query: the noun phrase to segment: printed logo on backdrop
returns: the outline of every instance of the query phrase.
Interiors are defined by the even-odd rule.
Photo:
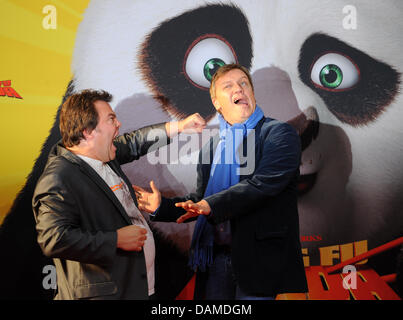
[[[6,80],[4,81],[0,81],[0,97],[5,97],[14,98],[23,99],[20,95],[11,85],[11,80]]]

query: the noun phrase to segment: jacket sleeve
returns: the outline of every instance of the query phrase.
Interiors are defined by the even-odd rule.
[[[205,198],[211,208],[211,212],[208,218],[209,222],[216,224],[238,216],[252,212],[251,207],[262,205],[273,197],[279,194],[290,184],[291,180],[298,177],[301,154],[300,139],[295,130],[289,125],[285,123],[279,123],[274,125],[264,139],[261,158],[256,160],[257,166],[251,177],[243,180],[227,189]]]
[[[119,136],[115,138],[114,143],[117,149],[116,154],[116,158],[119,163],[122,164],[128,163],[139,158],[144,155],[170,143],[170,139],[167,134],[164,123],[148,126]]]
[[[61,178],[56,175],[48,174],[40,179],[35,190],[33,200],[33,209],[36,222],[36,228],[38,235],[37,240],[40,247],[45,255],[52,258],[59,258],[93,264],[102,265],[112,265],[116,256],[117,238],[116,231],[105,232],[103,231],[91,231],[80,229],[80,220],[79,209],[74,198],[73,193],[64,184]]]

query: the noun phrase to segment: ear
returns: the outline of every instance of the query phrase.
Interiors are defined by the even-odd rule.
[[[88,129],[84,129],[83,134],[85,140],[87,140],[87,141],[92,139],[93,138],[93,134],[94,130],[89,131]]]
[[[217,111],[220,112],[221,107],[217,99],[216,98],[212,98],[212,103]]]

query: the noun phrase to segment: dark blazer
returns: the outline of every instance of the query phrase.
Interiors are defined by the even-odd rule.
[[[54,259],[57,274],[58,292],[55,299],[148,299],[148,291],[147,276],[144,253],[124,251],[117,248],[117,229],[131,225],[131,221],[121,204],[104,180],[84,161],[69,151],[60,142],[53,147],[44,171],[37,184],[33,198],[33,208],[38,236],[38,242],[44,254]],[[123,172],[120,165],[137,159],[141,156],[168,142],[164,124],[161,124],[140,129],[118,137],[113,141],[117,148],[116,158],[107,164],[127,183],[133,199],[137,206],[137,201],[129,180]],[[149,134],[152,129],[158,129],[153,134]]]
[[[269,295],[287,292],[307,292],[307,285],[300,244],[298,211],[297,206],[297,184],[301,154],[300,139],[296,132],[290,125],[268,118],[263,118],[255,128],[255,167],[252,173],[240,176],[240,182],[226,190],[204,198],[209,204],[212,210],[207,220],[214,225],[229,220],[231,224],[231,247],[232,263],[236,279],[241,289],[247,294],[260,295]],[[218,140],[217,136],[202,148],[199,156],[199,160],[196,192],[184,197],[173,198],[169,199],[163,198],[159,209],[154,219],[160,221],[174,221],[185,211],[174,206],[175,202],[190,200],[196,202],[202,200],[210,174],[211,162]],[[210,159],[210,163],[206,163],[205,159]]]

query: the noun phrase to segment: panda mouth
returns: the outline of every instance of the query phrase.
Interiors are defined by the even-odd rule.
[[[298,195],[299,197],[304,195],[310,191],[311,191],[315,184],[316,182],[317,174],[316,172],[311,174],[300,175],[297,186],[298,191]]]
[[[319,132],[319,117],[314,107],[310,107],[295,118],[291,119],[287,122],[295,128],[299,135],[301,140],[301,148],[303,152],[306,150],[317,137]],[[297,185],[298,191],[298,196],[300,197],[308,193],[312,190],[316,183],[317,179],[318,171],[314,169],[309,171],[304,168],[304,164],[301,164],[300,169],[301,172],[307,172],[300,175]]]

